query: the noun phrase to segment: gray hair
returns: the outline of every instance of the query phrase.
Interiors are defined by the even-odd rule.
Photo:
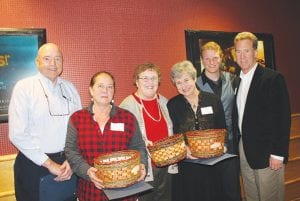
[[[173,65],[171,69],[171,74],[170,74],[173,84],[175,84],[174,78],[175,79],[181,76],[184,72],[185,73],[189,74],[193,80],[196,80],[197,76],[197,72],[194,66],[191,61],[185,60],[180,62],[179,62]]]

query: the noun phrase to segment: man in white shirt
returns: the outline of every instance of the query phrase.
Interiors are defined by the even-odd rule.
[[[284,164],[287,163],[288,157],[290,126],[290,112],[289,97],[284,78],[281,74],[257,63],[256,59],[257,53],[257,39],[255,35],[249,32],[244,32],[237,34],[234,40],[237,62],[241,69],[239,77],[241,80],[237,91],[236,102],[233,119],[235,131],[241,135],[239,146],[241,171],[247,201],[284,201]]]
[[[70,180],[73,173],[64,155],[64,149],[67,130],[67,124],[70,115],[81,108],[81,101],[78,92],[72,83],[59,77],[63,70],[63,59],[62,54],[58,46],[52,43],[47,43],[40,47],[36,60],[36,64],[39,71],[37,75],[18,81],[15,86],[12,95],[9,106],[9,139],[19,151],[14,166],[15,192],[17,201],[38,201],[40,192],[39,186],[41,177],[50,174],[55,175],[54,180],[59,183]],[[52,192],[54,194],[59,192]]]

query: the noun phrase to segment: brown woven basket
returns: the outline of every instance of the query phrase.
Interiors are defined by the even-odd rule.
[[[186,132],[187,139],[191,153],[194,157],[201,158],[209,158],[219,156],[223,154],[224,148],[224,143],[226,131],[226,129],[210,129],[206,130],[198,130]]]
[[[99,155],[94,161],[94,165],[98,170],[96,173],[97,177],[103,181],[105,188],[117,188],[126,187],[132,184],[134,184],[141,175],[140,168],[140,153],[135,150],[123,150],[125,151],[120,151],[103,154]]]
[[[178,162],[182,160],[186,157],[186,148],[183,134],[177,134],[160,140],[153,143],[153,146],[148,146],[148,149],[150,153],[152,160],[155,164],[156,166],[160,167],[170,165]]]

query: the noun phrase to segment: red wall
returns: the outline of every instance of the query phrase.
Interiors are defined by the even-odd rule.
[[[47,41],[59,44],[63,51],[65,60],[63,77],[72,81],[77,86],[85,106],[89,103],[90,97],[88,91],[88,85],[91,75],[100,70],[106,70],[111,72],[116,76],[117,90],[115,98],[116,103],[120,103],[123,98],[135,90],[132,84],[132,71],[135,66],[146,61],[151,61],[159,65],[162,69],[163,78],[160,88],[161,93],[168,97],[172,97],[176,92],[169,79],[169,69],[175,63],[186,58],[184,33],[184,29],[227,31],[247,31],[267,33],[273,34],[275,42],[275,49],[277,68],[286,78],[290,94],[293,113],[300,112],[299,74],[298,59],[300,40],[300,29],[298,20],[300,16],[300,2],[296,0],[282,1],[267,0],[263,1],[259,0],[246,1],[226,0],[213,1],[209,0],[141,0],[137,1],[131,0],[62,0],[11,0],[7,1],[0,1],[0,27],[17,28],[47,28]],[[0,125],[0,154],[8,154],[17,152],[8,140],[8,127],[5,123]]]

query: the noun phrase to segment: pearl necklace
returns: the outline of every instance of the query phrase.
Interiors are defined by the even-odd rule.
[[[143,103],[142,98],[141,100],[140,96],[138,96],[142,106],[142,110],[143,108],[148,117],[150,117],[153,121],[158,122],[162,121],[161,120],[161,116],[162,117],[160,108],[157,97],[156,97],[158,109],[159,115],[158,119],[155,119],[147,110]]]

